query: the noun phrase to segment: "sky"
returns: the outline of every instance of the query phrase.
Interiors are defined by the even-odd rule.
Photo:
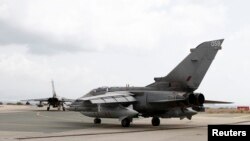
[[[69,98],[79,98],[94,88],[102,86],[124,86],[128,84],[132,86],[145,86],[153,82],[153,78],[167,75],[188,53],[190,49],[205,41],[220,39],[225,39],[219,52],[200,86],[196,91],[205,94],[205,99],[231,101],[241,105],[250,105],[250,85],[250,45],[250,16],[249,1],[245,0],[240,1],[228,0],[188,0],[77,0],[0,0],[0,101],[6,101],[48,97],[52,95],[50,80],[54,80],[57,94]]]

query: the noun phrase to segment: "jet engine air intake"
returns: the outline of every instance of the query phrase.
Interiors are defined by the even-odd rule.
[[[55,104],[53,103],[58,103],[60,101],[56,98],[50,98],[47,100],[49,101],[47,102],[53,104],[51,103]]]

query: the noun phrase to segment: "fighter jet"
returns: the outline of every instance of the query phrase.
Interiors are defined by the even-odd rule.
[[[50,106],[52,106],[54,108],[58,108],[58,110],[61,110],[61,107],[63,111],[65,111],[65,107],[64,106],[65,102],[71,102],[75,101],[73,99],[69,99],[62,97],[58,96],[55,91],[54,85],[54,81],[53,80],[51,81],[52,85],[52,90],[53,96],[48,98],[35,99],[23,100],[21,101],[28,101],[26,102],[33,101],[39,101],[39,104],[36,106],[41,107],[45,106],[44,105],[44,102],[47,102],[48,105],[47,110],[48,111],[50,110]]]
[[[204,94],[195,91],[199,86],[211,64],[221,46],[223,39],[218,40],[208,41],[202,43],[195,48],[190,50],[190,54],[166,76],[154,78],[154,82],[144,87],[101,87],[93,90],[73,102],[69,108],[72,111],[78,111],[85,116],[94,117],[94,124],[101,124],[101,118],[116,118],[120,120],[123,127],[129,127],[134,118],[143,117],[152,117],[152,126],[160,126],[160,118],[178,118],[182,119],[186,118],[191,120],[192,116],[205,110],[203,103],[231,103],[229,102],[205,100]]]

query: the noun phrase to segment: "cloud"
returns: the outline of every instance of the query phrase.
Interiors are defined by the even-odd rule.
[[[77,45],[76,44],[65,41],[58,41],[54,39],[48,35],[42,35],[38,33],[35,33],[23,30],[23,29],[12,26],[2,21],[0,21],[0,45],[16,44],[20,44],[25,46],[29,49],[28,51],[32,53],[39,54],[51,54],[61,52],[71,52],[80,51],[84,49]]]
[[[66,52],[92,51],[103,51],[107,50],[111,51],[132,52],[149,52],[156,48],[164,48],[166,43],[170,45],[177,42],[177,38],[187,38],[183,40],[193,39],[199,37],[204,33],[208,31],[217,31],[222,25],[224,18],[224,8],[222,4],[206,2],[202,3],[186,3],[178,1],[174,2],[159,0],[136,1],[132,0],[124,1],[116,1],[112,0],[106,1],[75,1],[71,2],[67,1],[42,1],[36,1],[14,2],[4,1],[0,9],[2,13],[0,15],[0,27],[4,32],[0,33],[2,43],[11,43],[28,45],[27,47],[31,53],[44,54],[48,53],[51,54],[63,51]]]
[[[250,19],[245,13],[249,13],[248,2],[220,1],[213,0],[209,1],[199,1],[195,0],[187,1],[177,0],[173,1],[159,0],[99,0],[76,0],[72,1],[62,0],[27,0],[23,1],[15,0],[1,0],[0,5],[0,74],[1,94],[8,98],[17,99],[32,98],[35,93],[37,97],[51,96],[50,79],[54,77],[57,92],[61,95],[75,98],[98,86],[122,86],[128,83],[135,86],[144,86],[152,82],[154,77],[164,76],[174,67],[189,53],[189,49],[194,47],[203,41],[224,38],[223,48],[218,54],[199,90],[205,94],[208,99],[225,100],[226,93],[230,101],[239,101],[247,103],[246,98],[242,101],[236,93],[243,97],[247,97],[243,87],[247,87],[249,79],[248,75],[249,69],[248,40]],[[227,89],[221,87],[234,85]]]

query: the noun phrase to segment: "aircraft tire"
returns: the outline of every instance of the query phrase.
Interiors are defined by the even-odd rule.
[[[121,121],[121,125],[124,127],[129,127],[130,125],[131,120],[127,118],[126,118]]]
[[[63,107],[63,111],[65,111],[65,107]]]
[[[47,107],[47,111],[51,110],[50,109],[50,107]]]
[[[94,124],[101,124],[101,119],[99,118],[95,118],[94,120]]]
[[[157,117],[153,117],[151,122],[153,126],[159,126],[160,124],[160,119]]]

